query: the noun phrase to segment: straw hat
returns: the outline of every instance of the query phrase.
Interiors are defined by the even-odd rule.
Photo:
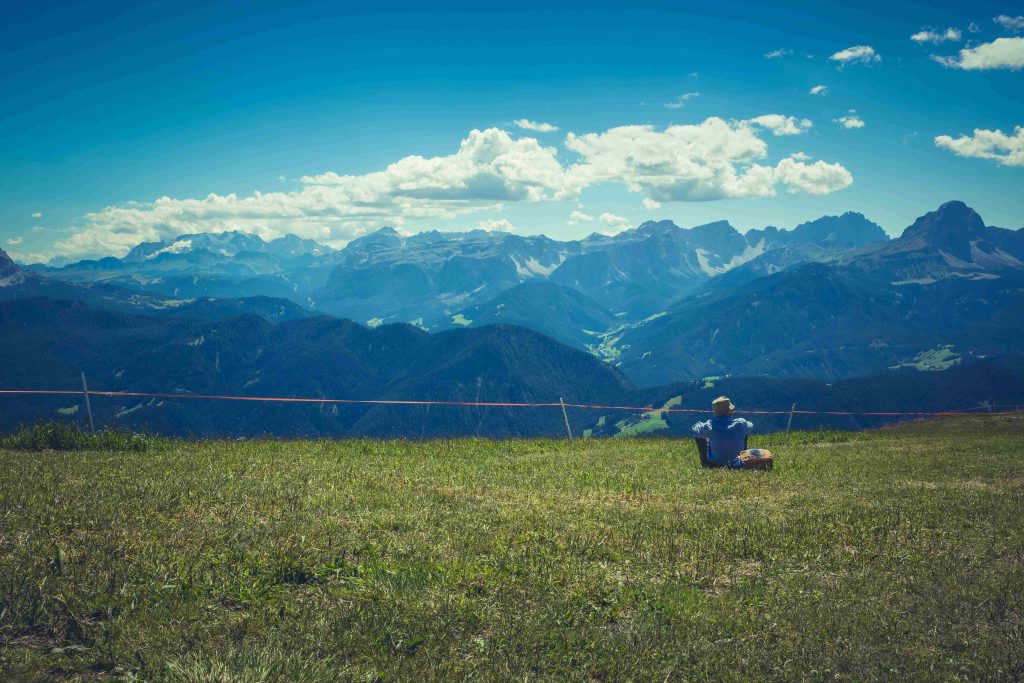
[[[712,401],[712,406],[715,416],[719,417],[728,415],[730,413],[735,410],[735,406],[727,396],[721,396]]]

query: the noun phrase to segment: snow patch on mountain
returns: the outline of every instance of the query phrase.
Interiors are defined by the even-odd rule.
[[[153,252],[149,254],[144,259],[151,260],[156,258],[160,255],[165,253],[174,254],[186,253],[192,250],[192,240],[178,240],[173,242],[169,245]],[[225,250],[221,250],[221,253],[226,256],[231,256]]]

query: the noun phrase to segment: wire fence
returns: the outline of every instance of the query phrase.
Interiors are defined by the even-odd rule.
[[[329,398],[323,397],[279,397],[178,393],[158,393],[129,391],[20,389],[0,389],[0,395],[41,396],[57,396],[61,395],[138,398],[259,402],[305,404],[343,404],[366,405],[485,407],[508,408],[569,408],[590,410],[706,414],[711,413],[710,409],[646,406],[610,405],[565,402],[561,401],[535,402],[503,402],[435,400],[369,399]],[[975,414],[979,411],[986,412],[1018,412],[1022,406],[1013,404],[988,403],[980,406],[938,411],[876,411],[785,409],[779,410],[757,409],[737,409],[737,413],[760,415],[876,416],[889,417],[936,417]]]

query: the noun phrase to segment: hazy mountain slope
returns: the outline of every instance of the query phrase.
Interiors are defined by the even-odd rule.
[[[917,219],[899,238],[872,251],[853,256],[846,262],[864,276],[895,283],[919,281],[926,284],[948,277],[972,278],[981,277],[993,277],[1004,271],[1019,271],[1024,268],[1024,229],[1015,231],[998,228],[986,227],[980,215],[961,201],[951,201]]]
[[[773,361],[774,369],[784,376],[800,375],[827,378],[856,374],[892,361],[916,347],[922,332],[905,326],[895,308],[895,295],[881,297],[838,269],[822,264],[809,264],[752,282],[722,295],[688,300],[673,307],[667,315],[626,333],[621,343],[629,346],[623,357],[622,370],[642,384],[742,372],[762,372],[753,368],[765,359],[782,350],[794,365]],[[858,348],[872,349],[870,361],[863,358]]]
[[[445,325],[461,309],[487,300],[524,282],[545,278],[564,261],[568,253],[579,250],[579,244],[558,242],[542,236],[523,237],[506,233],[490,233],[478,230],[465,233],[428,232],[405,238],[392,229],[384,229],[349,244],[336,258],[336,264],[325,287],[314,294],[318,307],[327,312],[363,321],[375,319],[387,322],[405,322],[416,320],[427,326]]]
[[[477,230],[461,233],[430,231],[408,237],[388,227],[358,238],[338,252],[292,235],[268,242],[255,235],[237,232],[183,235],[168,241],[139,244],[124,257],[82,261],[57,268],[32,267],[52,279],[86,284],[109,283],[136,291],[174,298],[265,296],[290,299],[305,307],[367,323],[411,322],[428,329],[442,329],[457,323],[452,317],[465,309],[484,303],[523,283],[547,281],[574,289],[618,315],[617,322],[634,323],[665,309],[668,305],[718,277],[754,259],[771,254],[774,269],[808,261],[826,260],[868,241],[884,238],[883,231],[859,214],[843,214],[805,223],[790,231],[771,227],[742,234],[723,220],[683,230],[670,221],[651,221],[612,236],[595,234],[581,241],[559,241],[543,237]],[[540,331],[550,329],[552,322],[541,314],[521,321]]]
[[[900,238],[865,251],[840,263],[803,265],[747,282],[736,271],[711,282],[699,295],[678,302],[663,317],[626,332],[621,340],[623,371],[642,384],[730,373],[749,373],[833,379],[863,374],[906,363],[941,345],[953,345],[960,356],[1015,352],[1023,349],[1018,333],[1024,326],[1006,311],[1022,310],[1024,271],[1017,259],[1020,232],[985,227],[979,216],[960,202],[950,202],[915,222]]]
[[[86,302],[94,307],[126,313],[142,314],[160,317],[192,317],[210,320],[250,313],[275,321],[291,320],[312,315],[308,310],[287,299],[258,296],[239,298],[200,297],[196,298],[174,298],[152,293],[145,293],[106,282],[83,283],[60,280],[17,266],[0,249],[0,302],[42,297]]]
[[[499,402],[557,402],[561,397],[567,402],[610,402],[629,392],[631,385],[624,376],[590,356],[529,330],[501,324],[480,329],[452,330],[430,336],[427,353],[432,362],[389,386],[385,395],[391,398]],[[514,408],[437,406],[411,409],[401,406],[374,406],[351,428],[355,434],[384,434],[414,437],[467,434],[504,437],[520,434],[564,434],[561,412],[556,408]]]
[[[496,324],[510,324],[528,327],[569,345],[579,348],[596,343],[596,335],[613,326],[617,320],[612,313],[578,291],[548,282],[528,282],[509,289],[488,302],[462,310],[461,324],[477,327]]]
[[[111,257],[75,262],[56,268],[33,266],[35,270],[53,279],[85,283],[103,282],[170,297],[196,297],[205,296],[228,297],[267,296],[291,298],[304,305],[308,304],[310,291],[326,282],[328,259],[334,251],[313,241],[289,235],[268,242],[253,234],[231,231],[219,233],[186,234],[169,241],[141,243],[120,259]]]
[[[587,355],[520,327],[498,326],[430,334],[408,325],[393,325],[370,329],[345,320],[317,318],[274,324],[252,315],[206,323],[192,319],[159,319],[91,309],[79,301],[26,300],[0,303],[0,387],[76,389],[83,369],[93,389],[188,394],[219,394],[452,401],[537,402],[565,401],[614,405],[676,405],[703,411],[713,397],[726,392],[743,408],[785,410],[793,401],[806,410],[941,410],[976,406],[985,401],[1024,403],[1023,361],[997,363],[987,360],[937,373],[901,371],[828,385],[818,380],[742,377],[635,390],[621,374]],[[552,408],[225,402],[182,398],[116,398],[96,396],[92,402],[98,421],[173,434],[252,436],[268,433],[282,435],[491,436],[564,434],[561,410]],[[51,397],[1,397],[0,429],[9,431],[21,423],[57,418],[84,422],[84,405],[79,395]],[[575,434],[613,435],[650,416],[641,412],[568,409]],[[852,416],[797,416],[797,425],[855,428],[878,424],[881,419]],[[664,414],[651,433],[687,436],[687,429],[701,414]],[[751,417],[762,431],[784,426],[785,415]]]
[[[207,322],[190,319],[160,319],[92,309],[80,302],[31,299],[0,303],[0,386],[23,388],[75,388],[84,370],[94,390],[130,390],[159,393],[378,398],[521,401],[594,398],[608,400],[631,387],[622,375],[589,355],[525,329],[502,326],[429,335],[410,325],[387,325],[373,330],[343,319],[311,318],[273,324],[252,315]],[[98,399],[93,406],[104,423],[112,419],[137,427],[147,426],[169,433],[224,434],[469,433],[497,434],[556,433],[563,428],[560,414],[549,411],[532,415],[489,409],[483,428],[478,413],[461,409],[436,409],[425,424],[416,408],[402,408],[401,421],[365,405],[232,403],[180,400]],[[11,428],[17,423],[56,415],[57,409],[75,405],[74,397],[9,400],[0,426]]]
[[[788,231],[772,227],[748,231],[745,236],[749,244],[764,238],[770,249],[784,246],[817,246],[823,249],[851,248],[889,241],[888,236],[882,228],[868,219],[862,214],[854,212],[847,212],[838,216],[826,216],[800,224]]]

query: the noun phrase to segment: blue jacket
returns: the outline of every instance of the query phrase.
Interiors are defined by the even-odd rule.
[[[696,423],[692,429],[694,436],[709,438],[709,449],[708,458],[715,465],[726,465],[735,458],[744,448],[746,436],[753,430],[753,424],[745,419],[731,416],[715,417],[708,421]]]

